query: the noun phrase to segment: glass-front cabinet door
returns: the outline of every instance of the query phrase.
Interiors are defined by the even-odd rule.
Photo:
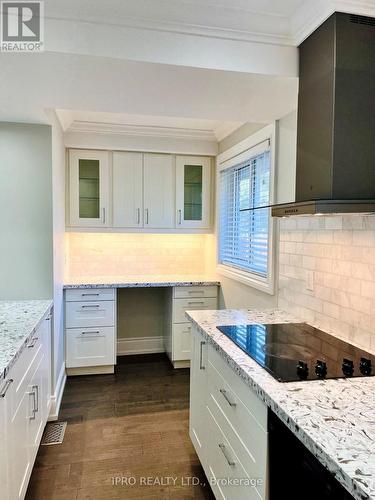
[[[70,190],[69,219],[71,226],[94,227],[104,227],[108,226],[109,184],[109,161],[108,157],[109,153],[105,151],[70,150],[69,155],[69,175],[70,179],[69,186]]]
[[[210,218],[211,206],[211,159],[207,157],[176,156],[176,202],[177,214],[176,227],[201,228],[208,228],[211,222]]]

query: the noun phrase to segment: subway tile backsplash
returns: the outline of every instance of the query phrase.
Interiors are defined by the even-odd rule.
[[[66,278],[101,276],[124,276],[141,277],[155,275],[212,275],[215,270],[215,263],[213,259],[214,234],[161,234],[127,233],[66,233]]]
[[[279,307],[295,314],[311,324],[352,342],[375,353],[375,216],[349,215],[351,216],[325,216],[286,218],[280,220],[279,290]]]

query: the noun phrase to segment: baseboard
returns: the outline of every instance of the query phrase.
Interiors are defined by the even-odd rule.
[[[58,417],[62,398],[67,378],[66,373],[65,367],[65,363],[63,363],[58,377],[54,394],[51,397],[50,411],[48,419],[50,421],[54,421],[58,420]]]
[[[157,336],[153,337],[146,337],[124,338],[117,338],[117,356],[139,354],[158,353],[165,352],[164,344],[164,340],[163,336]]]
[[[101,365],[103,366],[86,367],[72,368],[68,368],[66,369],[67,375],[68,376],[91,375],[108,374],[113,374],[114,372],[114,365]]]

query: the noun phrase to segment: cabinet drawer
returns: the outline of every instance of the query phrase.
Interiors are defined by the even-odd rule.
[[[114,326],[114,321],[115,303],[112,301],[105,301],[97,302],[91,301],[93,302],[66,302],[66,328],[80,328],[108,326]]]
[[[115,331],[114,327],[105,327],[101,328],[92,328],[88,329],[80,328],[66,330],[66,364],[67,368],[73,368],[98,366],[115,364]]]
[[[172,323],[184,323],[188,321],[185,315],[185,310],[217,309],[217,298],[190,298],[186,299],[173,299],[173,306]]]
[[[79,289],[69,289],[65,291],[65,298],[67,302],[88,301],[100,301],[107,300],[111,301],[115,300],[115,289],[106,288],[102,289],[92,289],[88,288],[84,289],[83,288]]]
[[[213,298],[217,297],[218,291],[217,286],[191,286],[187,287],[174,287],[173,294],[173,298],[192,298],[209,297]]]
[[[218,384],[223,383],[232,393],[232,395],[240,400],[243,406],[245,406],[249,413],[259,426],[265,431],[267,431],[267,407],[255,393],[241,379],[226,363],[214,349],[210,347],[208,354],[209,365],[211,365],[211,374],[213,373],[212,368],[215,369],[215,375],[211,375],[211,380]],[[236,414],[233,408],[233,415]]]
[[[240,460],[210,409],[206,406],[207,418],[207,430],[209,434],[207,455],[207,471],[211,481],[211,485],[216,499],[235,500],[259,500],[262,498],[255,487],[251,485],[250,480],[257,480],[244,467]],[[234,485],[229,483],[236,480],[240,483]]]
[[[262,498],[265,497],[265,490],[266,480],[265,473],[267,465],[267,434],[244,405],[240,399],[223,380],[209,362],[208,364],[208,385],[209,389],[208,406],[247,473],[254,478],[261,478],[262,482],[258,487],[258,491]]]
[[[191,354],[191,323],[182,323],[180,324],[172,325],[173,345],[173,361],[190,360]]]

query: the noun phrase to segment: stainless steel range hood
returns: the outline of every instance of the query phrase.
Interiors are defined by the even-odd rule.
[[[299,46],[300,56],[300,75],[298,105],[296,183],[295,202],[272,206],[272,215],[278,217],[302,215],[357,213],[375,213],[375,19],[351,14],[335,13]]]

